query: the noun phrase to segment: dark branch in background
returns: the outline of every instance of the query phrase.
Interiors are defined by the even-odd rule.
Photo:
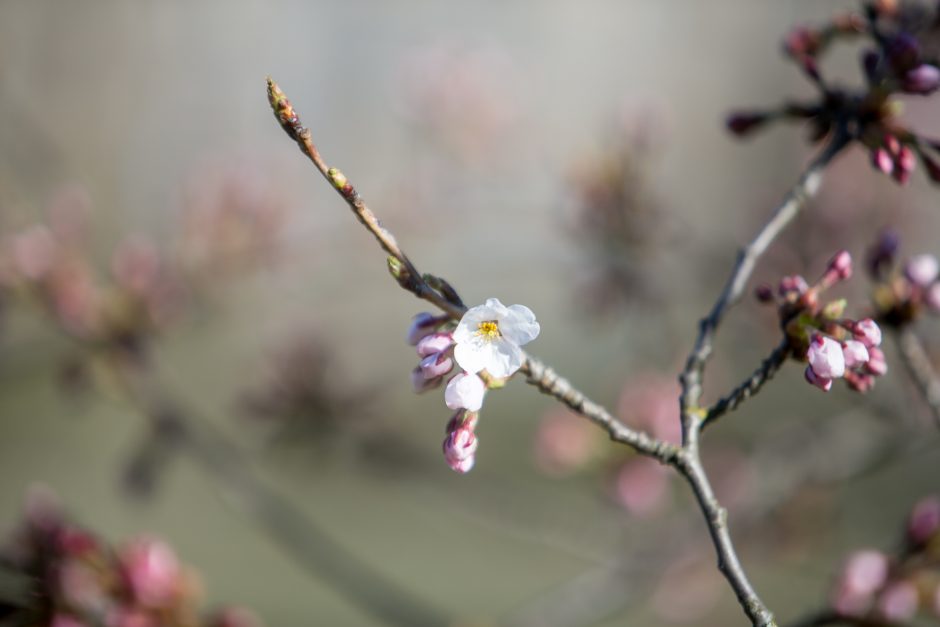
[[[894,335],[901,356],[901,360],[925,401],[939,429],[940,427],[940,381],[934,369],[929,356],[919,338],[913,330],[907,327],[897,330]]]
[[[718,557],[718,566],[731,586],[752,624],[765,627],[775,625],[773,616],[757,595],[747,578],[737,556],[728,530],[726,510],[718,503],[699,456],[699,437],[706,413],[698,408],[704,367],[711,352],[714,335],[725,313],[740,297],[758,259],[819,186],[824,168],[849,142],[841,128],[806,171],[753,241],[743,249],[726,286],[708,316],[702,320],[700,333],[681,378],[683,390],[681,401],[683,432],[682,447],[663,442],[627,427],[602,406],[589,399],[540,361],[528,356],[522,369],[529,383],[605,429],[613,440],[625,443],[641,454],[653,457],[677,470],[688,482],[705,517]],[[326,164],[287,98],[270,77],[267,82],[269,102],[280,125],[346,201],[362,224],[373,234],[389,257],[389,269],[401,286],[417,296],[434,304],[456,320],[462,317],[465,308],[448,283],[430,275],[421,275],[342,173]],[[741,392],[742,400],[750,394]]]
[[[216,482],[229,506],[249,518],[277,544],[288,557],[308,573],[329,586],[353,604],[383,623],[403,627],[439,627],[451,624],[446,616],[417,599],[340,544],[312,518],[290,500],[256,477],[247,458],[207,421],[194,419],[163,392],[144,382],[136,386],[129,384],[131,399],[148,419],[157,433],[171,433],[174,444],[180,452],[189,454]]]

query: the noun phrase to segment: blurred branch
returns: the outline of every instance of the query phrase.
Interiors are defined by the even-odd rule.
[[[912,329],[904,328],[896,331],[894,335],[905,368],[917,387],[928,407],[938,427],[940,427],[940,380],[920,339]]]
[[[726,396],[714,404],[707,412],[702,426],[703,430],[726,413],[733,411],[742,403],[758,392],[767,381],[771,379],[782,366],[790,355],[789,339],[785,337],[783,341],[779,344],[752,374],[749,378],[740,384]]]
[[[403,627],[441,627],[451,623],[445,616],[414,597],[345,548],[303,510],[255,476],[246,457],[207,421],[194,419],[160,390],[149,388],[142,384],[130,391],[140,410],[152,422],[155,433],[172,433],[175,442],[215,479],[229,506],[251,519],[278,545],[288,557],[310,574],[321,580],[359,608],[364,610],[383,623]]]
[[[688,482],[705,517],[718,557],[718,567],[733,589],[752,624],[764,627],[775,625],[773,616],[757,595],[746,576],[735,551],[727,525],[727,513],[717,500],[699,455],[699,437],[706,413],[697,407],[702,391],[701,381],[717,328],[726,312],[740,297],[757,261],[782,230],[789,223],[819,186],[823,169],[848,144],[848,136],[840,130],[805,172],[752,242],[742,250],[728,282],[708,316],[701,321],[699,336],[680,379],[683,390],[681,398],[683,441],[680,448],[627,427],[601,405],[591,400],[543,363],[528,355],[522,369],[527,382],[605,429],[613,440],[625,443],[637,451],[671,466]],[[439,307],[456,321],[466,311],[451,287],[438,279],[453,295],[432,288],[399,247],[393,235],[384,228],[339,169],[328,167],[313,143],[310,131],[303,126],[293,107],[278,86],[268,77],[268,98],[276,118],[284,130],[345,200],[359,220],[375,237],[384,251],[389,254],[389,270],[403,288]]]

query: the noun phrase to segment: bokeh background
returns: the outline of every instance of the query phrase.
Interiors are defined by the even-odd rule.
[[[424,307],[389,280],[381,252],[276,125],[267,105],[263,81],[270,73],[288,94],[329,162],[342,168],[421,268],[448,278],[470,304],[492,296],[534,309],[544,332],[530,349],[598,399],[616,407],[627,386],[669,391],[701,317],[722,284],[739,244],[751,236],[811,155],[803,129],[782,125],[741,143],[722,126],[726,112],[812,92],[779,51],[782,35],[795,23],[820,21],[851,2],[539,1],[189,2],[4,0],[0,5],[0,225],[6,235],[46,218],[55,202],[85,206],[88,258],[106,271],[112,250],[130,233],[143,234],[172,255],[181,232],[206,237],[188,218],[202,206],[255,205],[277,213],[274,243],[261,260],[235,265],[200,282],[206,293],[157,335],[148,355],[165,391],[231,440],[264,484],[289,499],[350,551],[423,601],[471,624],[735,624],[741,620],[736,602],[715,569],[705,530],[683,485],[643,493],[657,478],[617,484],[627,453],[601,442],[587,467],[560,477],[533,453],[550,402],[519,381],[488,397],[480,422],[477,467],[464,477],[450,471],[439,454],[447,411],[438,391],[415,397],[408,382],[415,354],[403,341],[409,318]],[[146,492],[127,479],[129,461],[148,439],[148,421],[116,395],[71,389],[61,381],[75,349],[33,309],[10,304],[0,338],[0,527],[13,529],[29,485],[47,484],[77,520],[114,541],[148,532],[165,537],[204,578],[207,600],[251,606],[269,625],[368,625],[381,623],[332,588],[329,563],[314,577],[224,494],[219,479],[185,453],[169,457]],[[838,388],[827,396],[808,386],[793,363],[764,392],[707,434],[709,461],[741,533],[742,558],[767,602],[784,619],[821,604],[842,555],[857,546],[892,547],[910,504],[937,487],[937,434],[898,366],[866,397]],[[904,189],[873,173],[857,148],[840,159],[819,195],[757,272],[760,281],[799,271],[815,279],[834,250],[845,247],[858,256],[884,225],[897,227],[906,251],[940,253],[936,194],[920,174]],[[707,384],[710,399],[742,379],[777,342],[775,315],[749,298],[728,319]],[[306,368],[344,403],[307,407],[286,419],[262,401],[288,348],[310,340],[312,353],[286,370],[301,382]],[[602,241],[587,203],[600,172],[627,172],[628,236],[619,248]],[[912,100],[905,116],[940,135],[935,104]],[[850,47],[826,60],[832,73],[857,81],[856,51]],[[861,274],[842,290],[856,315],[864,312],[867,285]],[[820,472],[776,500],[766,496],[808,467]],[[628,395],[622,411],[642,413],[643,402]],[[921,329],[936,340],[936,322]]]

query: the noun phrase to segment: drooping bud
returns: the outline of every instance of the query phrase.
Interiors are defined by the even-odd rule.
[[[481,378],[474,373],[460,372],[449,381],[445,390],[445,403],[447,407],[454,410],[463,408],[474,412],[478,411],[482,406],[486,390],[485,384]]]
[[[904,275],[915,285],[922,288],[926,287],[935,281],[940,273],[940,263],[935,256],[928,254],[920,254],[909,259],[904,268]]]
[[[453,430],[449,431],[442,444],[445,460],[454,471],[464,474],[471,470],[475,462],[475,453],[478,447],[478,441],[474,432],[476,420],[451,420],[455,427]]]

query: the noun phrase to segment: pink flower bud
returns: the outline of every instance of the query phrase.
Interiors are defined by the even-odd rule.
[[[845,361],[841,345],[831,338],[817,333],[811,341],[807,354],[808,361],[815,375],[824,379],[841,378],[845,373]]]
[[[912,173],[916,166],[916,158],[915,154],[910,147],[905,145],[901,147],[898,155],[895,160],[895,166],[893,172],[894,178],[902,185],[907,183]]]
[[[452,333],[435,332],[426,336],[417,342],[416,349],[418,356],[423,358],[433,354],[442,352],[451,347],[454,343]]]
[[[772,303],[774,300],[774,296],[772,288],[769,285],[763,284],[755,287],[755,296],[759,302],[764,303]]]
[[[868,347],[869,355],[869,359],[865,365],[865,370],[871,374],[877,376],[882,376],[886,374],[888,369],[884,353],[880,348],[874,347]]]
[[[934,282],[940,274],[940,264],[935,256],[928,254],[922,254],[910,258],[905,265],[904,272],[906,277],[914,284],[923,288]]]
[[[615,496],[620,505],[630,513],[639,517],[648,517],[657,514],[664,507],[668,491],[668,484],[669,474],[665,467],[653,460],[642,458],[628,460],[622,465],[616,476]]]
[[[887,580],[889,569],[888,559],[884,554],[874,550],[862,550],[850,555],[842,569],[832,602],[833,607],[840,613],[850,616],[858,616],[867,612],[871,605],[875,593],[884,585]]]
[[[875,381],[874,377],[870,374],[853,371],[847,371],[845,375],[845,379],[850,388],[855,391],[862,393],[869,391],[874,385]]]
[[[473,373],[461,372],[455,376],[449,381],[445,390],[445,403],[447,407],[454,410],[463,408],[475,412],[481,408],[486,390],[486,386],[480,377]]]
[[[475,455],[478,445],[478,441],[472,429],[465,425],[462,425],[448,435],[443,442],[443,449],[445,460],[454,471],[464,474],[474,467]]]
[[[841,250],[833,256],[829,262],[827,272],[833,272],[839,280],[846,280],[852,275],[852,261],[850,253],[845,250]]]
[[[803,277],[799,275],[792,275],[781,278],[778,288],[778,292],[781,297],[786,297],[792,294],[801,295],[809,289],[809,285]]]
[[[894,162],[892,157],[886,148],[876,148],[871,153],[871,159],[873,167],[885,174],[891,174],[894,167]]]
[[[901,581],[892,584],[881,594],[877,602],[877,613],[891,624],[904,624],[914,617],[918,610],[919,602],[919,596],[917,588],[910,581]]]
[[[421,312],[413,317],[407,333],[406,339],[408,344],[414,346],[424,337],[436,331],[437,328],[446,321],[446,317],[436,316],[427,312]]]
[[[830,391],[832,384],[832,379],[821,377],[814,372],[812,366],[807,366],[804,372],[804,375],[807,382],[826,392]]]
[[[882,339],[882,333],[876,322],[870,318],[865,318],[855,323],[852,328],[853,336],[864,344],[869,348],[880,346]]]
[[[934,313],[940,313],[940,283],[934,283],[928,287],[924,294],[924,300],[928,308]]]
[[[935,537],[940,529],[940,498],[933,496],[922,499],[915,505],[908,520],[907,531],[910,542],[916,546],[922,546]]]
[[[430,355],[426,357],[421,361],[419,366],[425,379],[431,380],[447,374],[453,369],[453,360],[445,353],[441,352]]]
[[[161,541],[148,538],[141,538],[125,546],[119,554],[123,575],[133,597],[143,606],[157,608],[165,605],[173,600],[177,592],[181,570],[175,554],[169,546]]]
[[[863,343],[855,340],[848,340],[842,344],[845,368],[852,369],[866,363],[869,359],[869,352]]]
[[[14,236],[11,243],[12,261],[16,270],[26,279],[34,281],[42,279],[49,271],[55,261],[58,246],[51,232],[46,226],[35,225],[28,228]]]
[[[440,386],[443,381],[443,377],[439,377],[432,379],[425,378],[424,372],[420,365],[412,370],[411,375],[411,381],[414,392],[420,394]]]
[[[937,90],[940,86],[940,69],[930,64],[922,64],[917,67],[907,72],[904,76],[902,87],[905,92],[922,95],[927,95]]]

